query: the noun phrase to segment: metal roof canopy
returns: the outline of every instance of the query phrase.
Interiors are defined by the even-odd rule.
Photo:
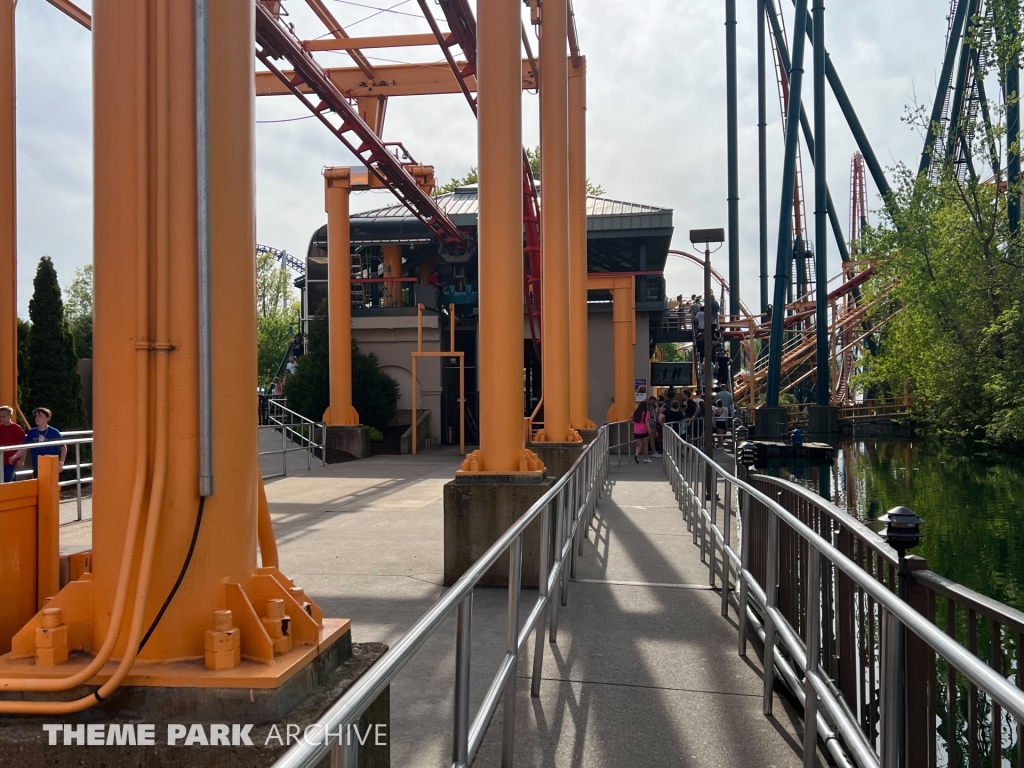
[[[663,270],[673,231],[672,209],[587,195],[588,262],[590,271],[624,271]],[[351,214],[351,246],[430,243],[434,239],[431,232],[401,204]],[[468,185],[437,197],[436,203],[458,227],[476,227],[478,206],[476,185]],[[326,225],[316,231],[310,243],[309,255],[314,257],[313,248],[326,248]]]

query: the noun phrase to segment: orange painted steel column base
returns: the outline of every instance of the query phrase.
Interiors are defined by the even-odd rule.
[[[352,184],[350,167],[333,167],[324,169],[326,206],[328,217],[328,293],[330,364],[330,404],[322,419],[330,426],[359,426],[360,415],[352,405],[351,329],[351,273],[349,199]]]
[[[591,275],[588,279],[588,290],[611,290],[613,298],[613,365],[614,401],[606,413],[608,423],[628,420],[635,407],[634,394],[634,348],[636,341],[635,316],[635,278],[630,276],[602,277]]]
[[[259,487],[258,436],[253,413],[256,389],[255,203],[254,198],[254,5],[251,0],[217,0],[208,4],[208,87],[210,288],[211,400],[215,423],[232,425],[230,432],[214,431],[212,457],[216,493],[199,498],[199,424],[192,407],[199,393],[199,350],[195,40],[193,5],[172,0],[94,0],[95,189],[94,464],[92,570],[61,588],[11,639],[11,651],[0,658],[0,714],[58,715],[80,711],[109,698],[121,686],[277,689],[308,664],[328,665],[341,654],[349,620],[327,619],[277,567],[257,567]],[[230,637],[237,636],[239,664],[218,670],[205,669],[206,639],[218,611],[231,611]],[[38,564],[39,598],[49,597],[56,590],[56,500],[40,487],[39,502],[49,504],[51,518],[42,532],[46,554]],[[281,615],[288,616],[289,651],[268,634],[264,621]],[[234,661],[233,639],[213,649],[221,668]],[[94,696],[63,698],[81,685],[101,686]],[[173,689],[146,695],[175,697]]]

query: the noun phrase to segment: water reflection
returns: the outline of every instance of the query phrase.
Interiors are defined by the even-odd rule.
[[[925,520],[923,542],[914,552],[927,559],[931,570],[1002,602],[1024,609],[1024,470],[1019,459],[997,458],[960,452],[940,442],[891,440],[851,440],[840,443],[834,462],[820,466],[789,464],[766,467],[765,472],[794,481],[829,499],[878,531],[877,518],[890,508],[902,504],[911,508]]]

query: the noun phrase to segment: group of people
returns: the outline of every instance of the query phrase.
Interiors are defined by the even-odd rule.
[[[38,456],[43,455],[56,455],[59,459],[59,471],[63,469],[67,451],[67,445],[28,447],[43,443],[58,441],[62,438],[60,431],[49,425],[53,415],[49,408],[39,407],[33,411],[33,419],[36,425],[26,433],[14,419],[14,411],[11,406],[4,405],[0,407],[0,447],[23,445],[27,447],[2,452],[3,482],[15,482],[17,468],[30,453],[34,477],[38,470]]]
[[[727,387],[715,387],[710,398],[704,398],[699,391],[691,393],[688,388],[679,392],[670,387],[665,394],[638,402],[631,418],[636,446],[634,457],[637,463],[651,463],[653,458],[660,458],[662,454],[664,431],[668,427],[683,436],[686,440],[695,442],[704,438],[707,413],[707,408],[711,409],[716,447],[722,447],[733,411],[733,395]]]

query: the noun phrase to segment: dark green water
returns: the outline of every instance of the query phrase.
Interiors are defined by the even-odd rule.
[[[907,505],[925,520],[922,544],[913,552],[927,559],[930,569],[992,598],[1024,610],[1024,462],[1018,457],[996,458],[963,452],[937,441],[855,440],[841,442],[833,466],[769,467],[768,473],[795,481],[827,497],[878,531],[877,518],[895,505]]]

